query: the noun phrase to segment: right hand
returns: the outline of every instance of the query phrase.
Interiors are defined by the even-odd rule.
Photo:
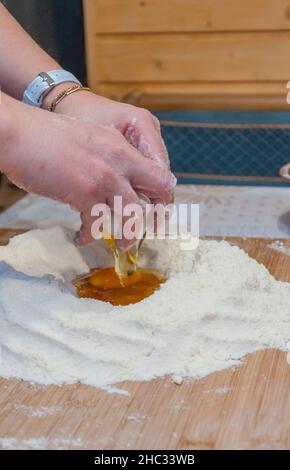
[[[99,126],[90,122],[81,121],[61,115],[52,114],[15,102],[12,123],[14,130],[1,147],[1,170],[18,186],[28,191],[52,198],[69,204],[80,212],[82,223],[81,229],[76,238],[78,245],[85,245],[92,241],[91,228],[92,221],[91,208],[95,203],[106,203],[112,208],[114,195],[123,196],[123,205],[130,203],[139,203],[137,192],[143,193],[153,202],[170,203],[176,180],[170,171],[145,157],[129,144],[119,131],[109,127]],[[122,247],[127,248],[131,243],[123,241]]]

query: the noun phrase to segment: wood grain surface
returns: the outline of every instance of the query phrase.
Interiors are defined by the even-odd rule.
[[[176,81],[183,82],[210,81],[214,82],[231,81],[284,81],[285,87],[290,75],[290,62],[286,60],[290,38],[290,31],[260,32],[241,32],[231,33],[227,32],[213,33],[181,33],[177,35],[167,34],[151,34],[113,35],[96,37],[95,51],[95,76],[99,81],[110,82],[153,82]]]
[[[85,12],[93,33],[99,34],[144,32],[149,33],[178,32],[219,31],[288,30],[290,26],[290,4],[289,0],[210,0],[168,0],[164,8],[164,0],[121,0],[83,0]]]
[[[289,79],[288,49],[290,33],[290,0],[166,0],[122,0],[83,0],[84,8],[87,71],[89,85],[96,93],[156,110],[166,109],[170,110],[191,109],[271,110],[286,109],[286,84]]]
[[[201,380],[195,381],[186,380],[180,385],[176,385],[167,377],[147,382],[126,382],[119,385],[128,395],[110,394],[85,385],[53,386],[46,387],[15,380],[0,380],[0,448],[93,449],[290,449],[290,369],[286,353],[276,350],[264,350],[246,357],[242,365],[211,374]],[[268,247],[272,240],[262,239],[238,239],[230,238],[230,242],[241,247],[260,262],[264,264],[277,279],[290,282],[290,256]],[[0,231],[2,243],[6,243],[13,231]],[[285,240],[284,245],[290,247],[290,241]]]
[[[139,106],[157,110],[192,110],[196,109],[245,110],[279,110],[283,109],[288,110],[288,105],[285,98],[286,92],[285,81],[253,82],[244,82],[232,81],[220,82],[198,81],[190,83],[172,81],[166,82],[99,82],[97,76],[93,73],[91,80],[91,86],[100,94],[119,101],[125,100],[125,101]]]

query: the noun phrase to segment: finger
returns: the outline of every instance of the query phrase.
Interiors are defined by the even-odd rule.
[[[170,164],[167,150],[161,134],[160,125],[158,119],[146,110],[141,110],[140,115],[134,119],[132,121],[128,127],[124,135],[128,142],[136,148],[141,154],[162,166],[169,168]]]
[[[125,152],[126,154],[127,168],[126,170],[127,176],[134,190],[138,193],[142,193],[152,201],[158,200],[165,204],[172,202],[172,193],[177,181],[174,175],[170,171],[170,170],[150,159],[144,158],[140,158],[140,154],[129,146],[128,147]]]
[[[84,246],[94,241],[94,239],[92,235],[92,226],[94,218],[91,215],[91,209],[87,209],[89,210],[85,210],[80,213],[82,223],[79,231],[75,234],[74,241],[78,246]]]
[[[103,195],[102,201],[98,201],[100,205],[100,217],[103,213],[103,207],[105,203],[108,210],[107,214],[110,220],[106,219],[106,224],[103,228],[101,224],[95,227],[98,231],[104,229],[109,233],[114,236],[116,240],[116,244],[119,249],[125,250],[135,243],[136,239],[143,235],[142,205],[138,196],[125,178],[120,177],[114,185],[114,193],[110,193],[107,198]],[[96,207],[95,203],[81,211],[81,220],[82,224],[80,229],[75,236],[75,243],[79,246],[84,246],[94,241],[96,238],[92,232],[93,225],[96,220],[96,216],[92,214],[92,207]],[[136,218],[136,222],[139,223],[135,228],[130,221],[136,214],[140,216]],[[125,212],[126,206],[129,210],[137,208],[136,212]],[[141,231],[139,235],[138,227]],[[129,222],[126,227],[126,222]]]
[[[138,196],[126,179],[122,178],[118,187],[113,196],[108,197],[108,204],[114,216],[114,224],[117,224],[117,230],[114,230],[116,245],[120,250],[127,250],[135,243],[137,239],[141,238],[144,232],[143,221],[143,204]],[[116,204],[116,196],[120,198]],[[136,226],[132,221],[136,220]]]

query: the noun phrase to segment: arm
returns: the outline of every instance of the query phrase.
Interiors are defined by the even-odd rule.
[[[151,201],[170,203],[176,180],[168,169],[168,157],[160,134],[158,122],[148,111],[112,101],[87,92],[76,93],[65,98],[54,114],[22,104],[14,98],[20,99],[29,82],[40,72],[59,68],[58,64],[43,51],[37,45],[14,20],[4,7],[0,4],[0,82],[6,93],[1,93],[0,112],[0,171],[4,172],[14,183],[28,191],[68,203],[81,213],[82,225],[78,238],[80,244],[92,242],[91,229],[92,218],[90,214],[92,206],[96,203],[108,203],[112,208],[114,195],[122,195],[124,204],[139,203],[137,192],[143,192]],[[59,92],[60,88],[69,84],[61,84],[48,94],[46,99],[52,99],[54,94]]]
[[[148,111],[128,104],[119,103],[94,94],[89,92],[81,92],[67,97],[56,107],[56,112],[91,121],[98,125],[112,126],[121,132],[128,142],[146,157],[162,165],[169,166],[169,161],[167,151],[161,136],[159,121]],[[61,68],[59,64],[40,48],[0,3],[0,82],[4,91],[17,99],[21,99],[24,90],[34,77],[42,72]],[[44,102],[45,108],[55,96],[70,85],[65,83],[54,88],[47,96]]]
[[[91,210],[94,204],[99,203],[108,204],[113,210],[114,202],[114,195],[122,196],[124,205],[130,203],[140,204],[136,192],[142,192],[153,200],[159,199],[165,204],[170,203],[170,195],[175,183],[170,171],[143,157],[133,148],[117,130],[96,125],[90,122],[79,121],[63,115],[56,115],[24,104],[2,93],[0,108],[0,171],[4,172],[14,183],[28,191],[55,199],[69,204],[81,213],[82,226],[77,238],[78,244],[86,244],[92,241],[91,228],[92,221]],[[129,243],[123,242],[122,247],[127,247]]]
[[[41,72],[61,68],[57,62],[53,59],[37,45],[33,39],[29,36],[19,24],[10,14],[4,6],[0,2],[0,83],[4,92],[17,99],[21,99],[23,93],[28,84]]]

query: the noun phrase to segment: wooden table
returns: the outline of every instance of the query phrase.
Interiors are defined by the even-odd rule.
[[[44,387],[17,380],[0,380],[0,438],[0,448],[126,449],[290,449],[290,365],[286,362],[287,353],[276,350],[264,350],[246,357],[243,365],[214,373],[199,381],[186,381],[179,385],[174,384],[168,377],[148,382],[125,382],[119,386],[131,395],[110,394],[88,386],[78,384],[59,387],[55,386]],[[264,264],[277,279],[290,282],[290,257],[269,247],[270,239],[229,239],[233,243],[239,245],[253,257]],[[1,230],[0,241],[5,242],[15,231]],[[284,240],[284,245],[290,247],[290,241]]]

